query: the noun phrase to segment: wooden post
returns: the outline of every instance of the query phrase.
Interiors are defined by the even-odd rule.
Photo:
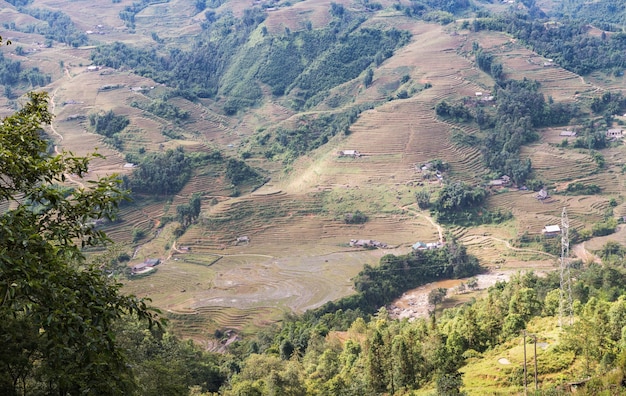
[[[533,335],[534,343],[534,372],[535,390],[535,394],[538,394],[538,377],[537,379],[538,373],[537,352],[537,334]]]
[[[524,329],[523,334],[523,341],[524,361],[523,367],[524,375],[524,395],[526,396],[527,394],[527,366],[526,345],[526,332]]]

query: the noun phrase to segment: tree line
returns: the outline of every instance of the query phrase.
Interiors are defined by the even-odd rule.
[[[364,28],[360,27],[364,19],[355,17],[345,10],[337,15],[327,28],[309,29],[272,36],[266,33],[252,46],[245,45],[251,35],[264,20],[265,14],[260,8],[246,9],[241,19],[226,13],[219,15],[207,11],[203,31],[195,40],[190,51],[175,47],[157,54],[155,50],[142,50],[120,43],[99,46],[90,54],[94,64],[117,68],[124,66],[131,68],[137,73],[177,89],[179,94],[188,98],[211,97],[219,93],[227,97],[223,107],[226,113],[231,114],[257,103],[262,95],[259,83],[268,84],[275,96],[289,95],[291,107],[299,109],[318,103],[326,92],[333,87],[357,77],[372,64],[379,64],[391,55],[394,50],[408,41],[410,34],[395,29],[385,30],[370,27]]]
[[[626,64],[626,33],[622,32],[603,34],[599,37],[588,34],[590,27],[587,22],[571,19],[562,19],[557,22],[550,22],[545,19],[532,18],[527,14],[520,12],[508,13],[486,18],[477,18],[470,24],[473,31],[488,30],[505,31],[529,46],[536,52],[547,58],[552,59],[558,65],[577,74],[585,75],[596,70],[614,71],[622,74]]]

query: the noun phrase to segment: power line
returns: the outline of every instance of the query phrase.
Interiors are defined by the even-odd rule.
[[[569,221],[566,208],[564,207],[562,211],[561,224],[561,246],[560,269],[560,290],[559,313],[559,327],[563,328],[563,320],[565,316],[569,316],[569,325],[573,324],[573,309],[571,285],[571,278],[569,258]]]

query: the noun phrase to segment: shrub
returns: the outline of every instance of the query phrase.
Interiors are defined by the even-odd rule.
[[[358,210],[356,212],[352,213],[348,213],[344,215],[344,222],[347,224],[361,224],[365,223],[368,219],[367,215]]]

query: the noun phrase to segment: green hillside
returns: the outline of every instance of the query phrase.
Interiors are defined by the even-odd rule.
[[[218,391],[227,394],[433,394],[513,394],[523,392],[521,331],[538,338],[538,383],[544,394],[563,394],[577,383],[590,395],[623,388],[622,289],[626,182],[622,133],[626,122],[624,6],[614,1],[396,1],[246,1],[118,0],[102,3],[33,0],[4,2],[0,10],[0,35],[12,44],[0,46],[0,114],[9,115],[21,108],[27,91],[46,90],[54,120],[44,128],[49,155],[67,150],[82,156],[98,151],[85,172],[64,175],[63,188],[81,188],[112,174],[130,194],[115,219],[93,219],[89,224],[110,236],[111,247],[90,246],[82,252],[123,285],[122,291],[149,298],[170,321],[169,332],[226,355],[207,357],[213,384],[186,377],[174,393]],[[573,325],[559,326],[561,237],[545,234],[545,226],[561,226],[564,207],[569,218],[569,250],[573,267]],[[173,341],[183,371],[193,353]],[[155,258],[161,264],[143,273],[136,266]],[[5,212],[19,207],[19,199],[0,204]],[[151,377],[144,372],[140,385],[147,388]],[[125,323],[128,332],[139,331],[134,323]]]

